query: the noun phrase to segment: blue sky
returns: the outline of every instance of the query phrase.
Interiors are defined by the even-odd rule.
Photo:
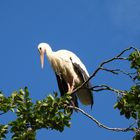
[[[31,95],[30,95],[33,101],[39,100],[44,98],[53,91],[58,91],[56,80],[53,72],[46,58],[45,67],[42,71],[40,65],[40,61],[37,46],[40,42],[47,42],[52,46],[53,50],[66,49],[73,51],[79,56],[86,66],[90,74],[95,70],[100,62],[104,60],[112,57],[127,47],[132,46],[139,48],[140,44],[140,7],[139,9],[140,1],[138,0],[108,0],[104,1],[100,0],[38,0],[27,0],[21,1],[17,0],[9,1],[0,1],[0,63],[1,67],[0,72],[0,88],[6,95],[10,95],[12,91],[28,86]],[[65,140],[78,139],[83,140],[87,139],[112,140],[124,139],[131,140],[134,133],[111,132],[100,128],[89,119],[79,113],[74,113],[72,117],[72,124],[70,129],[68,128],[62,133],[56,131],[46,130],[42,130],[37,133],[37,140],[47,139],[54,140],[58,139]],[[112,108],[116,101],[116,95],[109,92],[102,92],[100,93],[95,93],[94,96],[95,104],[92,110],[88,107],[81,105],[79,106],[81,107],[103,123],[111,127],[127,127],[133,120],[127,120],[123,117],[119,115],[119,111]],[[128,79],[122,76],[118,78],[107,73],[102,73],[92,80],[92,85],[103,84],[109,84],[115,88],[124,89],[128,89],[132,84]],[[118,63],[113,63],[110,67],[115,67],[119,66],[123,68],[127,67],[126,63],[118,65]],[[7,120],[10,116],[2,116],[3,122]]]

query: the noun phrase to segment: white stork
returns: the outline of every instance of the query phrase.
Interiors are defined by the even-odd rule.
[[[40,43],[38,46],[39,53],[40,53],[41,66],[43,69],[44,61],[44,56],[45,52],[51,65],[55,73],[61,95],[62,97],[65,93],[69,93],[71,92],[79,86],[89,78],[89,76],[88,72],[86,68],[79,58],[73,53],[67,50],[59,50],[55,52],[53,51],[52,50],[49,44],[45,43]],[[72,94],[72,99],[73,105],[78,107],[77,96],[83,105],[91,105],[92,108],[93,102],[93,97],[92,92],[90,89],[91,86],[89,82],[79,90],[76,94]]]

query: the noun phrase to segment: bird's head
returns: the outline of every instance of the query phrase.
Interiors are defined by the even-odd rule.
[[[51,47],[50,48],[49,44],[45,43],[40,43],[38,46],[38,50],[40,55],[41,65],[42,69],[44,65],[44,55],[46,52],[47,56],[49,52],[52,52]]]

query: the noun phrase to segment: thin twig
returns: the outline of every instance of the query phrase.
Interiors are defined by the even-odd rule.
[[[128,60],[128,58],[124,57],[119,57],[118,60]]]
[[[134,74],[136,74],[136,72],[134,73],[130,73],[126,71],[119,69],[111,69],[103,68],[102,66],[101,70],[103,70],[109,72],[113,74],[116,74],[117,75],[121,73],[128,76],[136,85]]]
[[[77,107],[71,106],[68,107],[76,110],[80,112],[89,118],[96,123],[99,127],[109,130],[119,132],[120,131],[125,132],[130,131],[134,131],[134,128],[131,127],[135,124],[130,125],[128,128],[112,128],[105,125],[100,122],[92,116],[87,113],[83,110]]]
[[[140,57],[140,52],[137,48],[133,47],[131,48],[134,49],[139,55]]]
[[[124,96],[126,93],[126,91],[120,90],[118,90],[106,85],[96,85],[98,86],[94,86],[90,89],[97,92],[105,90],[109,90],[114,92],[120,95]]]
[[[118,74],[119,69],[109,69],[101,67],[101,71],[102,70],[113,73],[114,74],[118,75],[119,73]]]
[[[130,73],[122,70],[119,70],[119,72],[125,75],[127,75],[135,84],[135,78],[131,75],[134,75],[134,73]],[[135,74],[136,74],[136,73],[135,72]]]

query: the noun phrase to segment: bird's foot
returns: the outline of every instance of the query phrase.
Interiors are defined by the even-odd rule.
[[[68,93],[72,93],[73,89],[74,91],[74,86],[72,85],[71,87],[68,83]]]

